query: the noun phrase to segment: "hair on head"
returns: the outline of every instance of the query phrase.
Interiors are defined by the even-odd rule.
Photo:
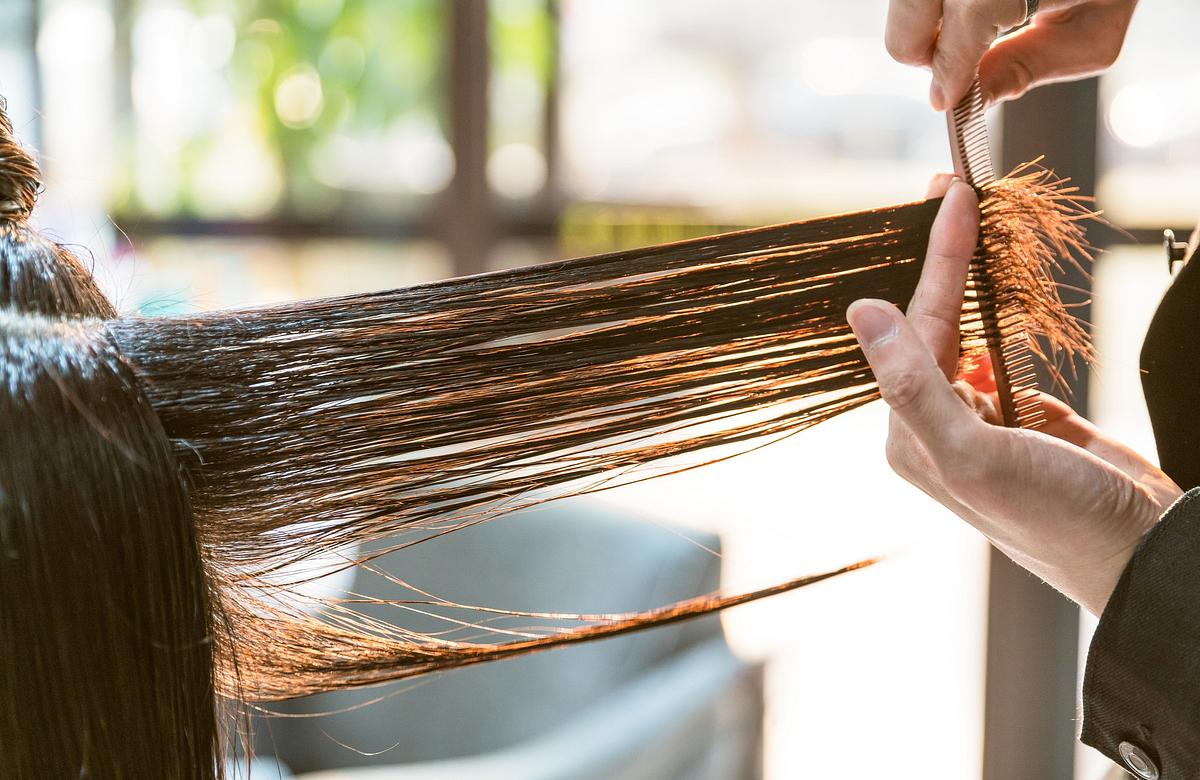
[[[116,316],[116,310],[99,289],[91,275],[69,250],[44,238],[29,226],[28,222],[41,189],[40,169],[33,157],[15,138],[4,101],[0,97],[0,307],[10,306],[22,311],[54,316],[96,317],[110,319]]]
[[[0,97],[0,220],[26,221],[32,212],[41,189],[40,170],[33,158],[16,140],[13,127],[7,112],[7,102]]]
[[[186,494],[171,448],[129,365],[117,352],[100,321],[54,319],[0,308],[0,449],[0,735],[0,767],[5,778],[214,777],[217,742],[216,699],[213,692],[212,606]]]

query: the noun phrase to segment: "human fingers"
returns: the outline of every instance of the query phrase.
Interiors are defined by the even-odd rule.
[[[943,172],[939,172],[932,177],[927,186],[925,197],[928,200],[944,197],[955,178],[954,173]]]
[[[1026,0],[945,0],[941,23],[931,62],[934,79],[931,87],[930,100],[936,110],[946,110],[959,102],[968,90],[991,46],[1001,34],[1025,22],[1029,6]],[[1103,5],[1089,0],[1042,0],[1038,5],[1041,10],[1032,22],[1069,13],[1077,6]],[[1108,0],[1124,3],[1136,3],[1136,0]]]
[[[929,66],[932,58],[942,12],[942,0],[890,0],[885,33],[885,46],[892,57],[902,63],[917,66]]]
[[[889,465],[900,476],[940,501],[942,497],[933,493],[925,478],[932,470],[927,455],[911,432],[894,412],[889,412],[889,430],[886,445],[886,454]],[[944,197],[955,178],[954,173],[940,172],[933,175],[927,185],[924,197],[928,200]]]
[[[847,318],[874,373],[882,396],[904,424],[912,431],[935,462],[941,466],[963,455],[968,445],[967,437],[985,426],[958,397],[921,338],[897,308],[884,301],[865,299],[854,302],[847,311]]]
[[[936,111],[944,111],[958,103],[967,92],[976,74],[981,60],[1000,32],[1019,24],[1024,20],[1025,0],[945,0],[941,24],[931,61],[933,76],[930,92],[930,101]]]
[[[979,64],[979,75],[986,104],[1017,97],[1037,85],[1092,75],[1110,67],[1119,55],[1137,0],[1118,0],[1114,2],[1084,4],[1054,12],[1039,14],[1030,26],[998,42],[986,52]]]
[[[997,411],[997,399],[991,394],[979,392],[969,383],[963,380],[957,380],[952,383],[952,388],[965,404],[973,410],[978,417],[992,424],[1003,424],[1003,418]]]
[[[1039,397],[1044,424],[1038,429],[1046,434],[1062,440],[1093,453],[1117,466],[1127,473],[1142,472],[1142,464],[1148,465],[1142,458],[1125,446],[1107,439],[1095,425],[1075,412],[1066,402],[1042,392]],[[1122,465],[1126,460],[1134,468],[1126,468]]]
[[[1089,452],[1114,466],[1143,486],[1164,507],[1169,505],[1182,493],[1182,489],[1168,476],[1130,447],[1106,435],[1091,422],[1074,412],[1067,404],[1052,396],[1042,394],[1041,400],[1046,422],[1041,431],[1068,442]]]
[[[960,320],[969,265],[976,248],[979,224],[978,200],[973,188],[960,181],[949,183],[942,205],[931,229],[927,252],[920,280],[907,310],[908,320],[934,357],[945,378],[951,378],[957,370],[960,336]]]

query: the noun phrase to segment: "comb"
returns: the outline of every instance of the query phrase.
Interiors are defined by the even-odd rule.
[[[988,255],[981,242],[971,262],[968,280],[969,289],[974,291],[994,374],[1003,422],[1008,427],[1036,428],[1045,422],[1038,391],[1038,382],[1028,336],[1018,312],[1000,312],[997,302],[997,291]],[[966,96],[946,115],[956,174],[982,196],[984,188],[995,180],[985,117],[985,108],[980,83],[976,78]]]

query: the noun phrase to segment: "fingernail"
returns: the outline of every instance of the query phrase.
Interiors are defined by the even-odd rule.
[[[931,83],[930,94],[930,101],[933,108],[937,111],[941,111],[945,110],[945,102],[944,93],[940,85],[935,81]]]
[[[947,189],[946,196],[948,199],[953,197],[959,199],[965,198],[969,200],[977,202],[978,197],[974,188],[961,179],[956,177],[950,184]]]
[[[898,332],[896,319],[886,307],[889,305],[881,301],[861,300],[853,303],[847,310],[847,319],[861,345],[868,349],[877,347],[894,337]]]

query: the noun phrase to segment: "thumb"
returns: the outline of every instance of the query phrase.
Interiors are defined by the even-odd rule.
[[[958,457],[965,445],[968,435],[977,434],[977,427],[985,425],[955,392],[924,343],[898,309],[890,303],[881,300],[866,299],[853,302],[847,311],[847,319],[875,375],[882,397],[918,439],[936,462]]]
[[[1019,97],[1032,88],[1045,83],[1083,77],[1103,71],[1115,61],[1124,39],[1125,26],[1109,18],[1109,13],[1100,13],[1091,9],[1081,9],[1060,20],[1039,18],[1029,27],[996,43],[984,56],[979,65],[979,76],[986,103]]]

